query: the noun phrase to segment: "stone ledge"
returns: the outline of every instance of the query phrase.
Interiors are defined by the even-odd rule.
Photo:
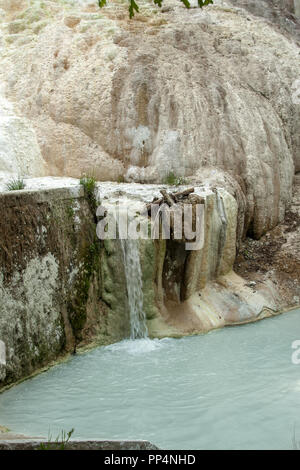
[[[135,441],[133,440],[126,440],[122,441],[118,440],[89,440],[85,441],[75,440],[71,440],[65,446],[65,450],[113,450],[158,450],[158,447],[148,441],[140,440]],[[39,450],[41,443],[47,444],[47,440],[41,440],[19,439],[17,440],[6,440],[0,441],[0,450]],[[54,445],[56,443],[50,443]]]
[[[35,203],[40,203],[47,202],[51,200],[63,200],[73,198],[79,198],[84,197],[84,191],[83,186],[79,185],[76,186],[61,188],[42,189],[22,190],[6,192],[0,194],[0,204],[5,204],[6,207],[11,207],[22,204],[25,205]]]

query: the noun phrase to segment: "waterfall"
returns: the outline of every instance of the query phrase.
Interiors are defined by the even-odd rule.
[[[148,338],[148,331],[146,321],[146,316],[143,307],[142,274],[140,262],[139,245],[139,240],[131,239],[120,239],[121,243],[124,260],[124,266],[127,286],[128,300],[130,315],[131,339]]]

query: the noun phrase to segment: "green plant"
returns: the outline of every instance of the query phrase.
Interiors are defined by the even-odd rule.
[[[74,432],[74,428],[73,428],[68,432],[67,432],[63,430],[61,432],[53,442],[52,439],[52,435],[48,436],[48,442],[40,444],[39,450],[65,450],[65,446],[69,441],[71,437]]]
[[[129,2],[129,17],[131,18],[134,16],[135,12],[139,13],[139,7],[135,0],[128,0]],[[201,8],[210,4],[213,4],[213,0],[198,0],[198,6]],[[107,3],[107,0],[98,0],[98,3],[100,8],[104,7]],[[190,8],[190,4],[189,0],[180,0],[185,6],[186,8]],[[162,6],[163,0],[153,0],[155,4],[159,6],[160,7]]]
[[[69,218],[73,218],[75,213],[74,208],[70,205],[71,206],[67,207],[67,214]]]
[[[25,188],[25,183],[23,179],[19,177],[18,178],[14,178],[9,181],[6,185],[6,188],[8,191],[21,190]]]
[[[176,176],[173,172],[169,172],[168,174],[163,181],[164,184],[172,185],[173,186],[177,186],[181,185],[186,184],[186,180],[182,177],[180,177]]]
[[[120,175],[117,180],[118,183],[124,183],[125,181],[125,179],[123,175]]]
[[[93,195],[95,190],[96,184],[95,178],[91,176],[84,176],[80,178],[80,183],[84,188],[85,193],[88,194]]]
[[[83,186],[84,190],[85,196],[87,199],[91,209],[94,214],[96,214],[97,204],[95,193],[96,187],[96,181],[94,177],[92,176],[84,176],[80,178],[80,184]]]
[[[81,331],[86,321],[87,313],[87,308],[86,308],[89,296],[90,286],[94,275],[99,271],[100,247],[99,239],[95,239],[94,243],[83,248],[80,258],[80,262],[82,266],[78,274],[75,282],[73,286],[72,295],[67,304],[67,309],[70,322],[76,339],[81,340]]]

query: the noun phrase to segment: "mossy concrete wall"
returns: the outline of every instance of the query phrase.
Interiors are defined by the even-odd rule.
[[[23,378],[68,352],[73,352],[75,348],[95,341],[100,344],[107,344],[122,339],[129,332],[129,319],[125,308],[110,304],[107,292],[108,288],[105,273],[105,265],[110,261],[106,254],[106,249],[96,237],[96,220],[88,201],[84,196],[83,188],[79,185],[73,188],[55,189],[36,191],[17,191],[0,194],[0,340],[5,343],[6,365],[1,364],[0,375],[0,388]],[[120,288],[118,291],[121,297],[125,294]]]

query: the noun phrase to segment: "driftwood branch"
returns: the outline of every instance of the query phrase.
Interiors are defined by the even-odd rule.
[[[172,194],[168,194],[166,190],[162,190],[159,192],[163,195],[163,199],[170,207],[175,204],[175,201],[173,197],[172,199]]]
[[[151,209],[151,205],[160,205],[166,203],[170,208],[184,198],[189,196],[190,194],[194,192],[194,187],[185,190],[174,193],[169,193],[165,190],[161,190],[160,192],[163,196],[164,197],[160,198],[155,197],[151,203],[147,204],[147,206],[148,213]]]
[[[178,192],[174,194],[174,196],[179,198],[181,197],[185,197],[194,192],[194,187],[190,188],[189,188],[183,191]]]

